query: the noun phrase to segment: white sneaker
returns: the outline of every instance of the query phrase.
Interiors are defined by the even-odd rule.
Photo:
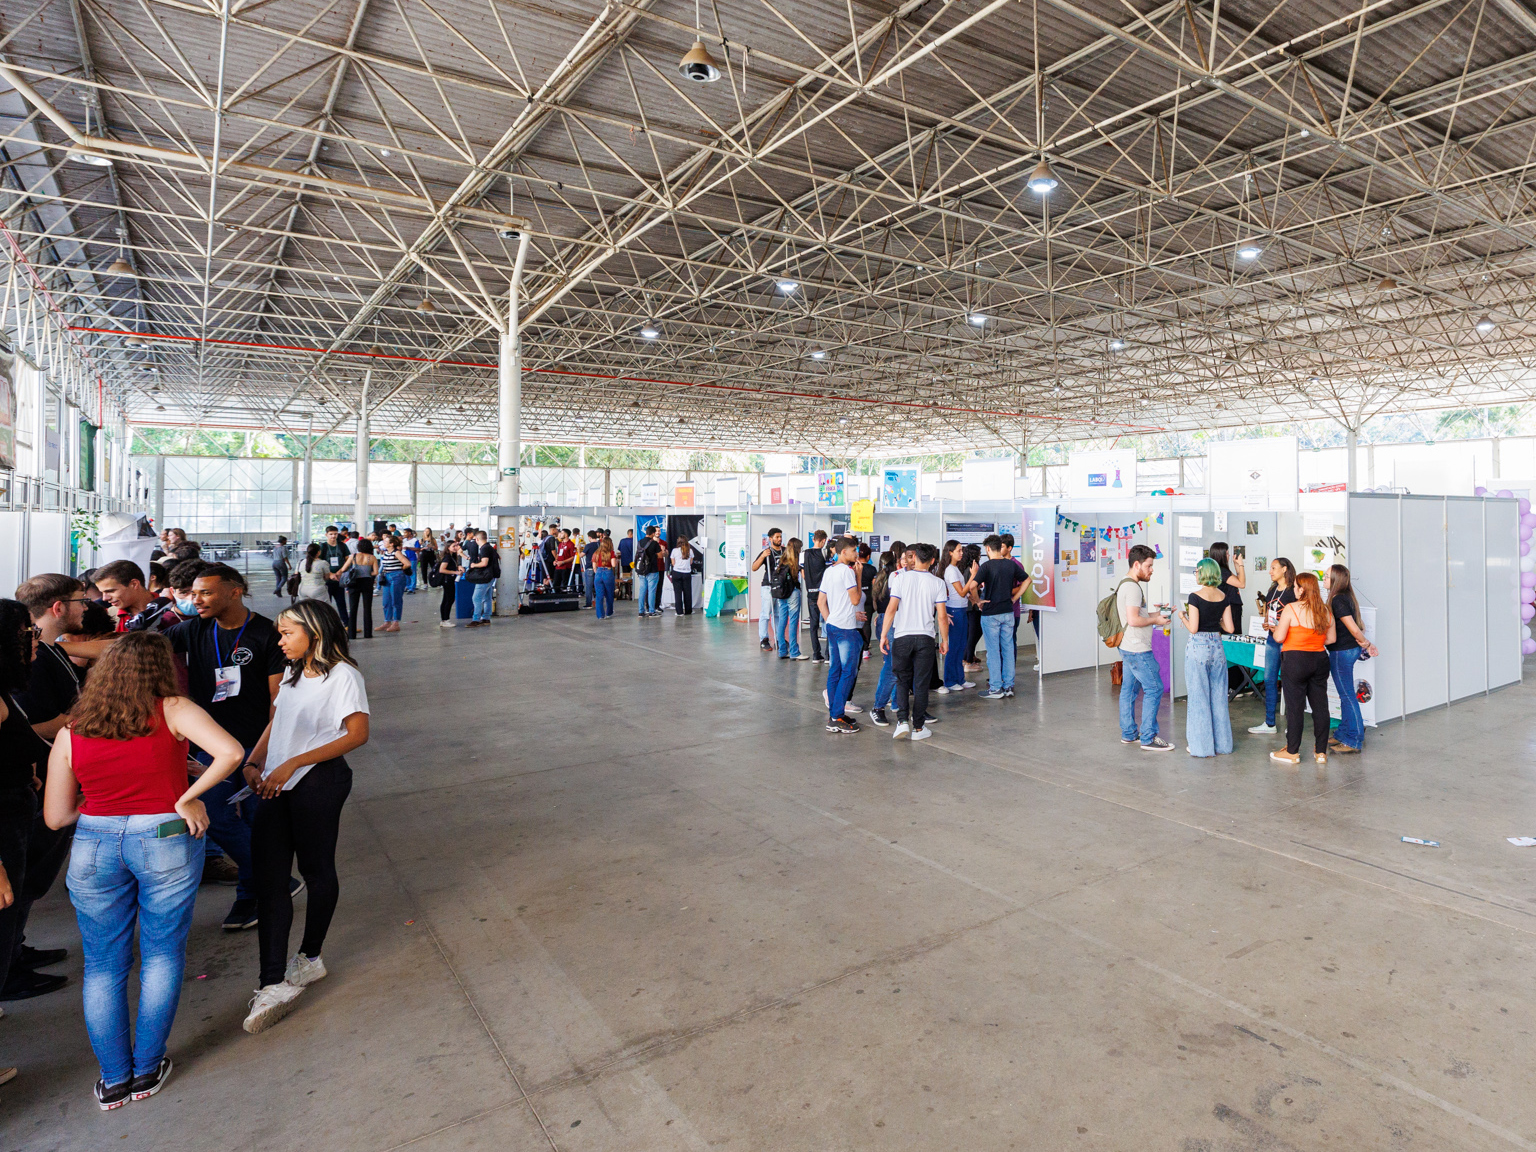
[[[845,701],[845,713],[863,713],[863,708],[849,701]]]
[[[803,661],[811,659],[811,658],[803,654],[791,657],[791,661]]]
[[[946,686],[941,686],[934,690],[935,693],[941,695],[947,695],[951,693],[952,689]]]
[[[898,721],[893,733],[893,739],[898,739],[910,735],[911,731],[909,724],[905,721]]]
[[[925,740],[931,738],[931,731],[925,727],[924,728],[915,730],[911,733],[911,740],[916,741]]]
[[[301,988],[320,980],[327,975],[327,970],[321,957],[310,958],[301,953],[297,953],[289,960],[284,978],[286,983]]]
[[[1247,729],[1248,733],[1253,734],[1274,734],[1277,730],[1274,725],[1266,724],[1260,724]]]
[[[440,623],[440,628],[453,628],[457,625],[451,620],[445,620]]]
[[[970,689],[976,687],[976,684],[973,682],[965,681],[960,687],[964,689]]]
[[[259,1033],[279,1021],[291,1011],[304,989],[284,982],[258,989],[251,1003],[250,1010],[243,1024],[244,1030],[251,1034]]]

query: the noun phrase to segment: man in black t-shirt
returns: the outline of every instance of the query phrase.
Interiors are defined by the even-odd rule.
[[[1013,697],[1015,684],[1015,605],[1025,590],[1026,584],[1022,567],[1004,554],[1004,545],[1001,536],[992,533],[982,542],[989,559],[979,565],[965,589],[967,594],[979,592],[982,597],[981,621],[988,659],[989,689],[981,698],[994,700]]]
[[[659,603],[659,591],[661,575],[665,568],[665,551],[658,537],[658,528],[654,524],[646,527],[645,535],[636,552],[635,569],[640,617],[660,616]]]
[[[501,572],[498,550],[489,542],[488,533],[482,530],[475,534],[474,549],[466,554],[466,579],[471,584],[473,593],[473,618],[467,627],[490,626],[495,586]]]
[[[827,532],[817,528],[812,537],[812,546],[804,552],[801,558],[802,574],[805,591],[806,612],[811,636],[812,664],[825,662],[821,644],[822,619],[819,607],[819,592],[823,576],[831,560],[827,553]]]
[[[192,584],[198,618],[175,626],[167,634],[174,651],[186,658],[189,697],[242,745],[248,755],[267,727],[286,664],[273,622],[245,607],[246,581],[238,571],[224,563],[209,566]],[[239,874],[235,901],[222,926],[231,932],[256,926],[257,914],[253,888],[250,831],[255,809],[254,799],[228,803],[245,783],[238,772],[203,793],[210,824],[208,835],[236,864]],[[206,765],[211,759],[199,749],[193,756]]]
[[[769,639],[772,628],[772,607],[771,594],[766,590],[771,588],[777,576],[778,561],[782,553],[783,531],[772,527],[766,535],[768,543],[754,560],[750,570],[755,571],[761,568],[763,572],[762,585],[764,589],[760,605],[760,648],[765,652],[774,652],[774,645]]]
[[[325,561],[333,578],[337,575],[351,552],[351,548],[342,538],[339,529],[334,525],[328,525],[325,530],[325,542],[321,545],[320,558]],[[349,618],[346,602],[346,591],[336,579],[327,580],[327,590],[344,628],[348,626]]]

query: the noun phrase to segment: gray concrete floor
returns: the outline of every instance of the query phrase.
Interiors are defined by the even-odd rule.
[[[821,731],[820,668],[760,656],[752,629],[723,620],[556,617],[500,621],[490,630],[438,631],[426,596],[408,597],[407,630],[361,646],[375,717],[342,828],[342,904],[324,955],[331,973],[286,1021],[256,1038],[238,1028],[256,976],[255,935],[219,932],[230,890],[203,888],[172,1051],[179,1069],[160,1097],[103,1115],[89,1096],[96,1072],[80,1019],[77,958],[68,991],[14,1006],[0,1025],[0,1057],[23,1073],[0,1091],[0,1149],[538,1150],[833,1149],[1494,1149],[1535,1147],[1532,850],[1503,839],[1536,832],[1531,688],[1515,688],[1371,732],[1367,754],[1289,771],[1267,761],[1271,739],[1239,735],[1236,755],[1198,762],[1184,753],[1182,704],[1166,727],[1180,751],[1158,756],[1119,744],[1109,674],[1065,674],[1008,702],[934,698],[942,720],[928,744],[896,743],[881,729],[839,739]],[[36,944],[77,943],[62,883],[35,920]],[[1440,849],[1401,844],[1403,834],[1441,840]],[[1255,722],[1255,704],[1233,709],[1238,727]],[[857,698],[867,703],[875,676],[867,664]]]

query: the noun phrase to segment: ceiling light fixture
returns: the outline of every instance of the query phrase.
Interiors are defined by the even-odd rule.
[[[1040,196],[1047,196],[1059,186],[1059,180],[1046,159],[1043,156],[1028,178],[1027,185],[1029,190]]]
[[[1246,261],[1252,261],[1261,256],[1264,250],[1261,244],[1255,240],[1241,242],[1236,250],[1236,254],[1239,259]]]
[[[846,416],[840,416],[838,420],[839,425],[844,426],[848,425],[850,419]]]
[[[980,328],[985,326],[988,321],[988,317],[984,314],[977,312],[968,315],[967,320],[971,326]]]
[[[696,38],[691,48],[682,58],[678,67],[679,73],[684,79],[697,83],[711,83],[717,81],[721,75],[719,64],[708,52],[702,41],[700,3],[696,0]]]
[[[1478,319],[1475,325],[1476,330],[1480,333],[1485,334],[1492,331],[1496,327],[1495,323],[1491,317],[1486,314]]]
[[[781,294],[788,295],[792,295],[799,289],[799,282],[789,279],[778,280],[776,287]]]
[[[826,358],[827,354],[825,350],[818,349],[811,352],[811,357],[816,360],[823,360]]]
[[[1117,352],[1123,350],[1126,346],[1126,342],[1118,337],[1110,339],[1109,346],[1109,350]]]
[[[91,153],[72,151],[68,155],[68,159],[74,162],[96,167],[107,168],[112,166],[113,162],[109,157]]]
[[[1391,291],[1398,288],[1398,283],[1391,275],[1386,275],[1377,284],[1378,291]]]
[[[644,338],[648,340],[656,340],[661,334],[660,329],[652,322],[647,322],[639,329],[639,334]]]
[[[416,307],[416,311],[423,313],[434,313],[438,310],[432,302],[430,296],[424,296]]]

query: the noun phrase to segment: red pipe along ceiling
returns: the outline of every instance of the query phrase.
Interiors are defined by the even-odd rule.
[[[700,389],[758,397],[770,396],[918,411],[1023,419],[1112,428],[1125,432],[1165,432],[1164,427],[1026,413],[1018,410],[1000,410],[921,402],[837,396],[786,389],[756,388],[746,386],[530,366],[524,364],[523,372],[528,373]],[[429,358],[382,352],[331,350],[273,343],[177,335],[160,335],[82,326],[70,328],[75,332],[134,338],[147,341],[202,343],[216,346],[291,353],[317,357],[330,356],[471,368],[493,373],[499,367],[494,363]]]

